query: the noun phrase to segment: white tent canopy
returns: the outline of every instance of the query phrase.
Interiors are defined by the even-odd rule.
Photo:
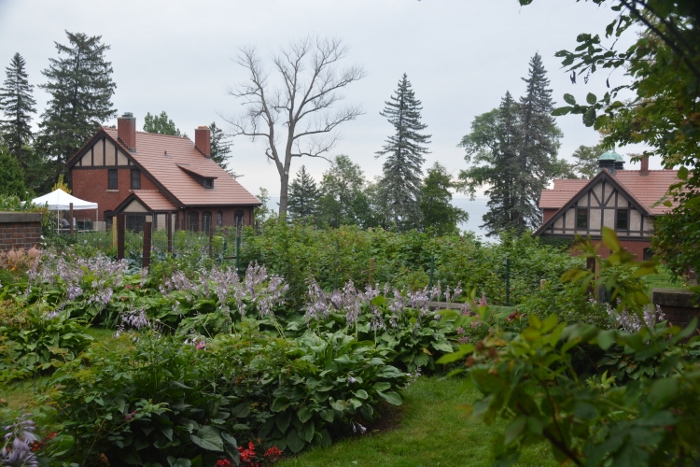
[[[41,206],[48,205],[48,210],[61,211],[69,210],[71,202],[73,205],[73,210],[79,210],[98,209],[98,204],[80,199],[65,192],[59,188],[52,192],[33,199],[31,203]]]

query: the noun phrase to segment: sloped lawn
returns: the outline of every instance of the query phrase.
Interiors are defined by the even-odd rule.
[[[504,430],[503,422],[488,426],[480,421],[473,421],[460,410],[459,405],[476,400],[479,392],[472,388],[465,391],[459,378],[445,380],[435,377],[421,377],[405,391],[404,405],[385,414],[380,426],[369,429],[364,436],[342,440],[325,449],[317,448],[293,458],[288,458],[278,464],[284,467],[335,467],[380,466],[384,467],[489,466],[494,464],[490,457],[491,446],[498,433]],[[537,466],[558,465],[553,459],[546,444],[528,447],[518,465],[525,466]]]

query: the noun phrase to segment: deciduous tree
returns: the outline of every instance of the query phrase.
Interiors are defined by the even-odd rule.
[[[428,171],[421,188],[421,198],[420,207],[423,219],[423,229],[432,232],[437,235],[446,235],[458,233],[458,224],[468,220],[469,214],[465,211],[452,205],[452,189],[456,188],[456,184],[445,167],[436,162]]]
[[[394,134],[389,137],[382,149],[376,153],[377,157],[387,156],[383,166],[382,188],[389,210],[385,223],[401,231],[409,230],[422,224],[420,204],[422,171],[422,165],[425,161],[424,157],[429,151],[425,145],[429,143],[430,135],[420,133],[428,126],[421,122],[421,101],[416,98],[410,82],[404,72],[395,93],[385,104],[385,108],[380,114],[388,119],[394,128]]]
[[[365,194],[366,182],[362,169],[346,155],[340,155],[335,158],[328,170],[324,173],[320,188],[321,194],[318,207],[319,211],[318,215],[319,223],[323,226],[337,227],[341,225],[359,225],[364,228],[370,226],[371,212],[369,200]]]
[[[336,130],[340,124],[354,119],[362,113],[359,107],[339,106],[343,88],[365,76],[364,69],[356,66],[340,69],[340,63],[348,51],[339,40],[307,37],[293,42],[271,60],[280,83],[276,84],[271,81],[271,74],[265,69],[255,48],[242,48],[236,62],[246,69],[249,75],[248,81],[230,90],[229,94],[242,100],[242,104],[247,110],[245,114],[225,120],[232,125],[232,136],[247,136],[262,141],[265,156],[274,163],[280,178],[280,219],[285,220],[288,207],[290,172],[293,158],[309,157],[324,158],[337,140]]]
[[[7,146],[9,154],[15,157],[25,169],[28,162],[26,155],[30,151],[26,148],[34,141],[31,126],[32,115],[36,112],[36,102],[32,95],[33,85],[29,84],[28,78],[25,67],[26,63],[20,54],[16,52],[6,70],[6,78],[0,91],[0,107],[5,117],[0,122],[0,132]]]
[[[151,115],[149,111],[144,118],[143,130],[144,132],[161,134],[175,136],[183,136],[173,120],[169,118],[166,112],[162,111],[159,115]]]

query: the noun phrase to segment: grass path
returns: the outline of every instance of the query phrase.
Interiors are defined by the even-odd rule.
[[[406,399],[403,406],[390,415],[394,428],[340,441],[325,449],[318,448],[294,458],[287,459],[277,465],[284,467],[358,467],[370,466],[393,467],[432,467],[489,466],[494,463],[490,458],[491,446],[498,433],[504,430],[505,424],[501,423],[490,426],[478,421],[473,421],[459,409],[460,405],[474,401],[479,396],[475,389],[464,390],[459,379],[441,380],[437,378],[422,377],[405,392]],[[525,466],[558,466],[545,444],[528,447],[518,465]]]

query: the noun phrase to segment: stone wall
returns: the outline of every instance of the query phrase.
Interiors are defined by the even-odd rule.
[[[693,317],[698,317],[700,320],[700,298],[687,291],[667,289],[654,289],[652,292],[652,302],[656,305],[660,306],[667,319],[671,324],[683,327],[687,326]]]
[[[36,213],[6,212],[0,212],[0,251],[8,251],[14,249],[28,249],[34,247],[39,247],[41,243],[41,227],[42,213]]]

